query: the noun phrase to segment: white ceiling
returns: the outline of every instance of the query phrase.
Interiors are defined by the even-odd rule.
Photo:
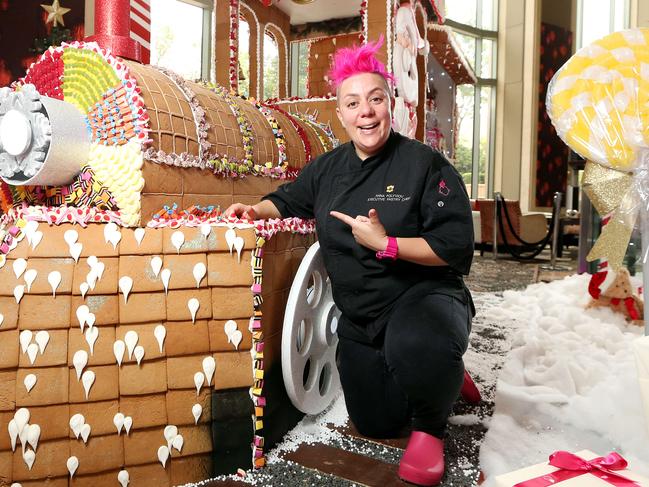
[[[317,22],[337,18],[341,18],[354,17],[359,15],[361,0],[315,0],[311,3],[306,5],[300,5],[290,0],[278,0],[273,4],[289,16],[292,25],[310,22]]]

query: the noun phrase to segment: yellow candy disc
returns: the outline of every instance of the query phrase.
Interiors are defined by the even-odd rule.
[[[613,33],[579,50],[555,75],[548,90],[547,107],[551,119],[561,138],[574,150],[585,158],[616,169],[632,170],[635,166],[639,151],[649,150],[649,29],[634,29]]]

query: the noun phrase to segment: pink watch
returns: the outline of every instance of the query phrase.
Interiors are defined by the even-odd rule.
[[[397,260],[398,248],[397,238],[393,237],[388,237],[388,241],[387,248],[383,251],[376,251],[376,258],[379,260]]]

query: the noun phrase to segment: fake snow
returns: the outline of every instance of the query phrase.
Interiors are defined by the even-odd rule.
[[[341,394],[335,398],[330,406],[322,413],[316,416],[306,416],[284,437],[283,441],[267,454],[267,459],[268,463],[277,462],[285,452],[295,451],[302,444],[307,444],[322,443],[329,444],[335,440],[341,440],[344,435],[332,428],[341,427],[347,424],[348,420],[348,415],[345,404],[343,395]]]
[[[445,485],[474,485],[481,469],[487,479],[482,487],[492,487],[496,475],[546,461],[551,453],[557,450],[577,451],[588,449],[601,455],[616,450],[629,461],[629,468],[649,477],[649,433],[642,405],[631,343],[643,335],[644,329],[627,323],[622,316],[607,308],[584,309],[590,299],[587,290],[589,275],[576,275],[548,284],[535,284],[522,291],[473,294],[478,314],[474,319],[470,347],[464,358],[466,367],[477,382],[484,400],[479,406],[468,408],[461,403],[458,412],[449,418],[449,434],[465,438],[457,444],[464,445],[448,465]],[[326,411],[317,416],[305,417],[267,457],[268,466],[260,471],[249,471],[245,479],[233,475],[227,478],[257,485],[275,485],[278,479],[293,478],[297,484],[304,475],[320,475],[282,459],[283,453],[296,450],[301,444],[326,443],[347,446],[350,438],[336,430],[346,424],[348,419],[343,397],[339,395]],[[316,485],[350,485],[343,480],[323,475],[322,482],[309,478]],[[354,443],[354,451],[367,454],[363,445]],[[478,430],[489,428],[483,440]],[[490,401],[496,401],[493,414]]]
[[[586,448],[602,455],[615,450],[628,460],[630,468],[646,476],[649,472],[649,434],[641,400],[634,355],[631,347],[632,341],[644,335],[644,328],[627,323],[622,316],[607,308],[584,309],[590,298],[586,291],[590,275],[576,275],[548,284],[535,284],[520,292],[506,291],[500,312],[503,316],[520,320],[520,325],[512,337],[512,348],[499,375],[495,397],[495,410],[480,451],[480,465],[487,479],[484,487],[492,485],[493,476],[526,466],[547,461],[549,455],[556,450],[578,451]]]

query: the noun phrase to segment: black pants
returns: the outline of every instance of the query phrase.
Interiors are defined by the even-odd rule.
[[[384,330],[373,344],[362,343],[343,337],[339,337],[338,354],[338,368],[348,412],[351,420],[359,432],[368,437],[383,438],[396,437],[404,427],[411,426],[413,430],[425,432],[443,438],[448,416],[458,396],[463,380],[464,367],[462,357],[467,348],[472,316],[469,306],[456,298],[440,294],[429,294],[414,300],[408,300],[396,305]]]

